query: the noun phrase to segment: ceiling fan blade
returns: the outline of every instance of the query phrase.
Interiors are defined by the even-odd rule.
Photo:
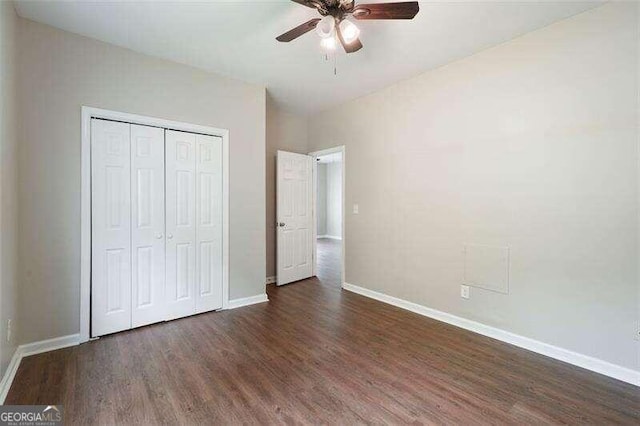
[[[277,41],[284,42],[289,42],[314,29],[321,18],[314,18],[282,34],[276,38]]]
[[[336,33],[338,38],[346,53],[352,53],[357,51],[361,49],[363,46],[359,38],[357,38],[350,43],[347,44],[344,39],[341,32],[339,25],[337,26],[336,27]]]
[[[353,9],[352,16],[359,20],[388,19],[413,19],[419,10],[419,5],[417,1],[411,2],[380,3],[376,4],[359,4]]]

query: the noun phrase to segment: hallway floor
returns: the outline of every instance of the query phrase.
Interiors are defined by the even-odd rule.
[[[317,276],[321,283],[330,286],[336,286],[336,284],[341,288],[341,267],[342,245],[342,241],[326,238],[321,238],[317,240]]]

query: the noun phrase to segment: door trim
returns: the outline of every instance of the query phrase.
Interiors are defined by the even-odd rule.
[[[317,157],[334,153],[341,153],[342,157],[342,173],[341,177],[342,193],[342,197],[341,238],[342,242],[341,259],[341,286],[344,285],[346,277],[345,265],[346,247],[346,237],[345,233],[346,213],[346,168],[347,164],[346,159],[346,149],[344,145],[334,147],[309,153],[312,158],[313,191],[312,202],[312,210],[313,231],[312,235],[313,241],[313,252],[312,256],[313,266],[313,276],[317,276]]]
[[[120,121],[129,123],[221,137],[223,144],[223,172],[222,176],[223,184],[223,260],[222,264],[223,274],[223,292],[222,309],[227,309],[229,305],[229,130],[133,114],[90,107],[82,105],[81,110],[81,219],[80,228],[81,240],[80,263],[80,330],[79,339],[80,343],[87,342],[90,338],[91,246],[91,148],[90,139],[92,118]]]

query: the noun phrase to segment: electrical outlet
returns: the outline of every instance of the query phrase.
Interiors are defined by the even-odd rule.
[[[353,204],[353,214],[359,214],[359,205],[357,204]]]
[[[9,319],[7,321],[7,331],[6,336],[7,342],[11,342],[12,334],[12,321],[13,320]]]
[[[469,299],[470,297],[470,287],[466,285],[461,285],[460,293],[461,297],[465,299]]]

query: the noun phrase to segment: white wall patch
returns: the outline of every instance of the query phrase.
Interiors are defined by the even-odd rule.
[[[508,247],[493,246],[472,244],[466,244],[464,247],[464,284],[469,286],[481,288],[505,294],[509,294],[509,264],[510,252]]]

